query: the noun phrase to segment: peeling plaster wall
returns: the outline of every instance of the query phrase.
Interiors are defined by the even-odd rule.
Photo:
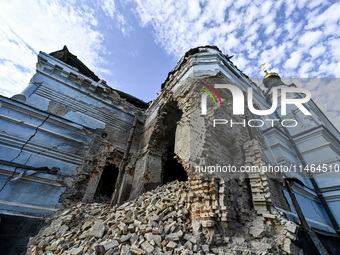
[[[77,175],[77,168],[82,165],[85,152],[83,148],[89,145],[92,140],[87,135],[83,127],[79,125],[53,115],[37,110],[20,102],[2,97],[0,98],[1,104],[0,111],[1,117],[0,121],[1,131],[0,136],[1,180],[0,207],[2,212],[17,212],[25,214],[42,215],[51,214],[61,205],[59,202],[60,195],[65,191],[66,187],[62,183],[68,176]],[[38,167],[45,167],[48,169],[36,170],[36,173],[29,175],[31,170]],[[15,180],[10,177],[19,177],[19,174],[23,174],[22,178]],[[56,171],[51,171],[54,167]]]

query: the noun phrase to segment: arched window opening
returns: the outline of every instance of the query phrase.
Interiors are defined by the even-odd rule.
[[[118,169],[114,164],[109,164],[111,165],[106,166],[103,171],[94,197],[94,201],[97,202],[101,202],[105,203],[109,202],[114,191],[118,175],[119,170]]]

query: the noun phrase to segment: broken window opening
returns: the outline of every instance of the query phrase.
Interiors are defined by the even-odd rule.
[[[94,197],[94,201],[97,202],[105,203],[109,202],[114,191],[116,183],[118,177],[119,169],[113,164],[109,164],[111,165],[106,166],[103,171]]]
[[[188,177],[186,172],[183,167],[182,164],[179,163],[175,157],[174,148],[174,143],[172,146],[168,147],[167,154],[167,158],[165,163],[163,167],[163,184],[177,180],[180,181],[187,181]]]
[[[163,156],[162,181],[162,185],[176,180],[181,181],[187,181],[188,177],[186,172],[181,164],[177,161],[175,151],[175,142],[177,123],[182,117],[182,111],[175,105],[170,105],[168,110],[164,121],[164,125],[166,128],[166,137],[165,135],[166,143],[166,151]]]

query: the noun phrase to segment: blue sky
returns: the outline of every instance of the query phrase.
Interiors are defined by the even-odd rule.
[[[186,1],[176,0],[159,1],[153,0],[101,0],[83,1],[79,0],[63,1],[0,0],[0,94],[8,96],[21,92],[27,85],[35,70],[36,56],[39,51],[49,53],[60,49],[65,45],[102,79],[106,80],[109,85],[147,101],[155,99],[162,83],[181,56],[190,48],[208,44],[217,45],[225,54],[234,55],[232,60],[244,73],[251,77],[262,77],[263,73],[259,66],[264,62],[268,70],[277,72],[283,77],[306,77],[311,78],[340,77],[340,5],[339,1],[309,0],[279,0],[275,1],[241,0],[190,0]],[[332,85],[328,88],[317,86],[310,88],[313,98],[339,128],[340,105],[336,96],[340,94],[340,87]]]

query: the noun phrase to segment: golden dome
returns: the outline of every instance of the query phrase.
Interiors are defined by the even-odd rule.
[[[273,72],[268,73],[267,71],[266,74],[264,78],[262,79],[264,79],[275,76],[275,77],[279,77],[280,79],[280,77],[277,73]]]

